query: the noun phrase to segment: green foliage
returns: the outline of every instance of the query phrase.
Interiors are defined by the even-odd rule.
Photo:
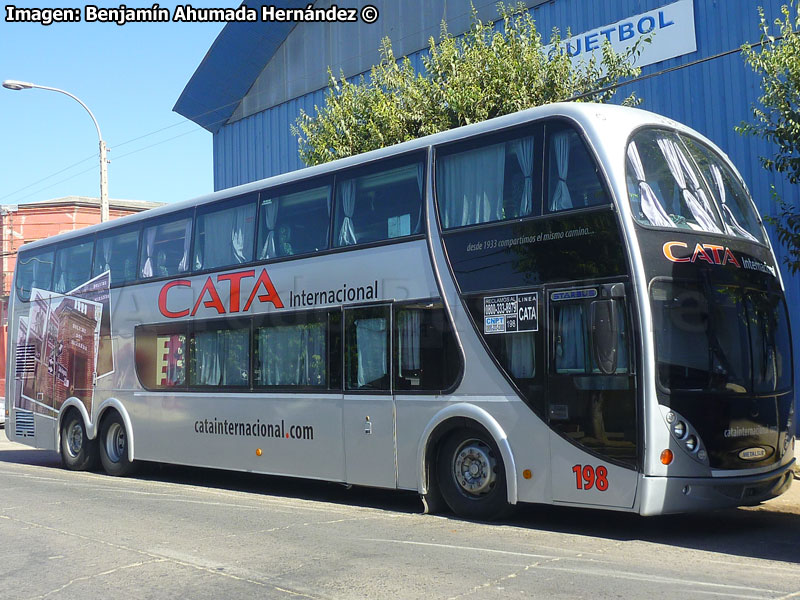
[[[471,29],[459,38],[452,36],[443,21],[439,41],[430,38],[428,55],[423,59],[425,74],[416,73],[408,59],[396,60],[388,37],[381,42],[379,64],[373,67],[368,78],[361,77],[356,83],[348,82],[343,75],[337,79],[329,71],[330,81],[325,106],[315,107],[316,117],[302,112],[291,132],[298,137],[300,157],[311,166],[539,105],[576,98],[580,101],[607,102],[615,95],[614,85],[621,79],[638,75],[640,70],[632,65],[640,51],[640,42],[624,53],[615,53],[607,39],[602,47],[602,58],[574,64],[557,29],[552,32],[549,48],[545,46],[524,3],[513,6],[500,3],[498,7],[502,28],[480,21],[473,6]],[[632,94],[623,104],[638,104]]]
[[[753,109],[754,123],[742,123],[737,129],[740,133],[762,137],[776,146],[776,154],[771,157],[761,157],[762,165],[771,171],[785,174],[792,185],[800,184],[800,4],[793,0],[781,9],[781,17],[770,24],[765,17],[763,9],[759,8],[761,35],[761,43],[758,49],[748,45],[743,46],[743,55],[747,64],[761,77],[762,94]],[[779,208],[778,215],[767,219],[775,227],[779,239],[790,252],[784,260],[793,273],[800,271],[800,207],[796,193],[792,200],[780,199],[773,188],[773,196]],[[771,33],[771,25],[778,28],[780,35],[776,36]]]

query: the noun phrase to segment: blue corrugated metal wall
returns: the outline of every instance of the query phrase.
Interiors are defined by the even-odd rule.
[[[759,81],[737,53],[622,87],[618,95],[620,101],[634,90],[643,101],[640,107],[671,117],[696,129],[720,145],[738,167],[751,190],[762,215],[775,215],[775,206],[771,199],[770,189],[773,184],[782,197],[800,203],[798,188],[759,167],[758,156],[770,156],[774,151],[760,139],[739,136],[733,126],[751,118],[750,108],[760,93]],[[214,177],[217,190],[301,168],[296,142],[289,130],[302,109],[313,115],[314,106],[324,103],[324,90],[320,90],[223,127],[214,137]],[[644,67],[643,74],[653,73],[737,48],[746,41],[757,42],[760,36],[756,3],[724,0],[694,0],[697,52]],[[539,31],[545,33],[557,27],[562,31],[582,32],[670,4],[663,0],[620,0],[613,2],[587,2],[583,0],[554,0],[533,9]],[[800,277],[792,277],[782,269],[794,324],[795,380],[800,382]],[[764,0],[760,3],[770,21],[777,17],[783,0]],[[420,68],[424,49],[410,56],[416,68]],[[779,260],[783,261],[784,249],[772,238]]]

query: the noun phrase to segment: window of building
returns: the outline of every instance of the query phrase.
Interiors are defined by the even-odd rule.
[[[394,386],[396,390],[419,391],[441,391],[450,388],[455,382],[458,375],[460,359],[456,343],[443,308],[441,304],[416,304],[396,307],[394,320],[395,328],[395,337]]]
[[[525,217],[540,213],[536,181],[540,163],[535,136],[531,134],[506,141],[488,142],[461,152],[441,152],[437,159],[437,192],[441,221],[444,229]]]
[[[596,164],[583,141],[576,131],[568,127],[555,125],[547,127],[547,165],[548,182],[546,207],[549,212],[583,208],[605,204],[611,202],[601,182],[601,177]]]
[[[198,210],[194,247],[194,269],[199,270],[226,267],[253,261],[253,246],[255,231],[256,199],[254,194],[243,200],[225,203],[222,207],[213,206],[204,210]]]
[[[313,388],[324,389],[340,387],[340,379],[333,374],[339,370],[336,365],[340,360],[340,339],[335,336],[339,321],[332,323],[327,313],[313,312],[302,312],[271,317],[265,322],[256,327],[254,333],[254,372],[255,386],[261,388]]]
[[[16,269],[16,287],[19,299],[26,301],[30,299],[32,288],[50,290],[52,279],[54,254],[52,250],[47,251],[36,251],[20,253],[17,260]]]
[[[192,218],[187,216],[187,218],[177,218],[173,217],[168,221],[152,225],[144,228],[142,246],[140,256],[140,277],[149,278],[171,276],[190,271],[190,260],[189,256],[191,240]]]
[[[136,258],[139,254],[138,248],[139,242],[139,229],[127,231],[98,237],[94,259],[94,263],[91,276],[95,277],[107,271],[111,272],[111,285],[129,282],[136,279]]]
[[[249,387],[250,355],[250,329],[248,321],[220,323],[213,322],[195,323],[190,336],[189,353],[190,357],[188,382],[190,387]]]
[[[138,326],[135,330],[135,363],[137,374],[142,385],[147,389],[161,389],[165,390],[185,388],[186,378],[187,337],[185,327],[174,324],[166,326]]]
[[[53,287],[53,291],[64,294],[86,282],[91,278],[91,268],[94,243],[90,240],[59,248],[56,253]]]
[[[262,192],[260,202],[258,251],[258,259],[263,260],[315,252],[328,248],[331,196],[331,185],[326,185],[275,195],[268,192]]]
[[[374,306],[345,310],[345,390],[353,390],[390,391],[390,357],[389,353],[390,321],[389,306]]]
[[[336,218],[334,230],[334,246],[341,247],[402,237],[422,232],[422,197],[424,177],[424,166],[422,160],[397,167],[396,160],[389,164],[383,163],[378,167],[371,167],[369,171],[356,174],[351,177],[344,176],[336,180]]]

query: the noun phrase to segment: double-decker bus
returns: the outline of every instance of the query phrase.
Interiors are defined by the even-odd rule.
[[[781,276],[760,218],[736,168],[708,139],[684,126],[646,111],[594,104],[553,104],[257,182],[26,245],[19,252],[9,313],[8,438],[59,452],[68,469],[92,469],[99,461],[110,475],[127,475],[140,460],[299,477],[419,492],[429,510],[447,508],[466,518],[493,519],[518,503],[546,503],[656,514],[760,503],[789,489],[794,461],[794,401],[790,332]]]

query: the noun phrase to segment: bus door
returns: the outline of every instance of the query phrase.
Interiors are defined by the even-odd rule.
[[[344,310],[344,422],[343,430],[345,451],[346,479],[347,483],[386,487],[395,487],[397,478],[395,447],[395,407],[391,387],[392,333],[391,304],[350,307]]]
[[[551,464],[554,501],[632,508],[637,484],[637,429],[635,381],[631,367],[628,314],[623,283],[616,284],[547,289],[549,336],[547,411],[551,432]]]

